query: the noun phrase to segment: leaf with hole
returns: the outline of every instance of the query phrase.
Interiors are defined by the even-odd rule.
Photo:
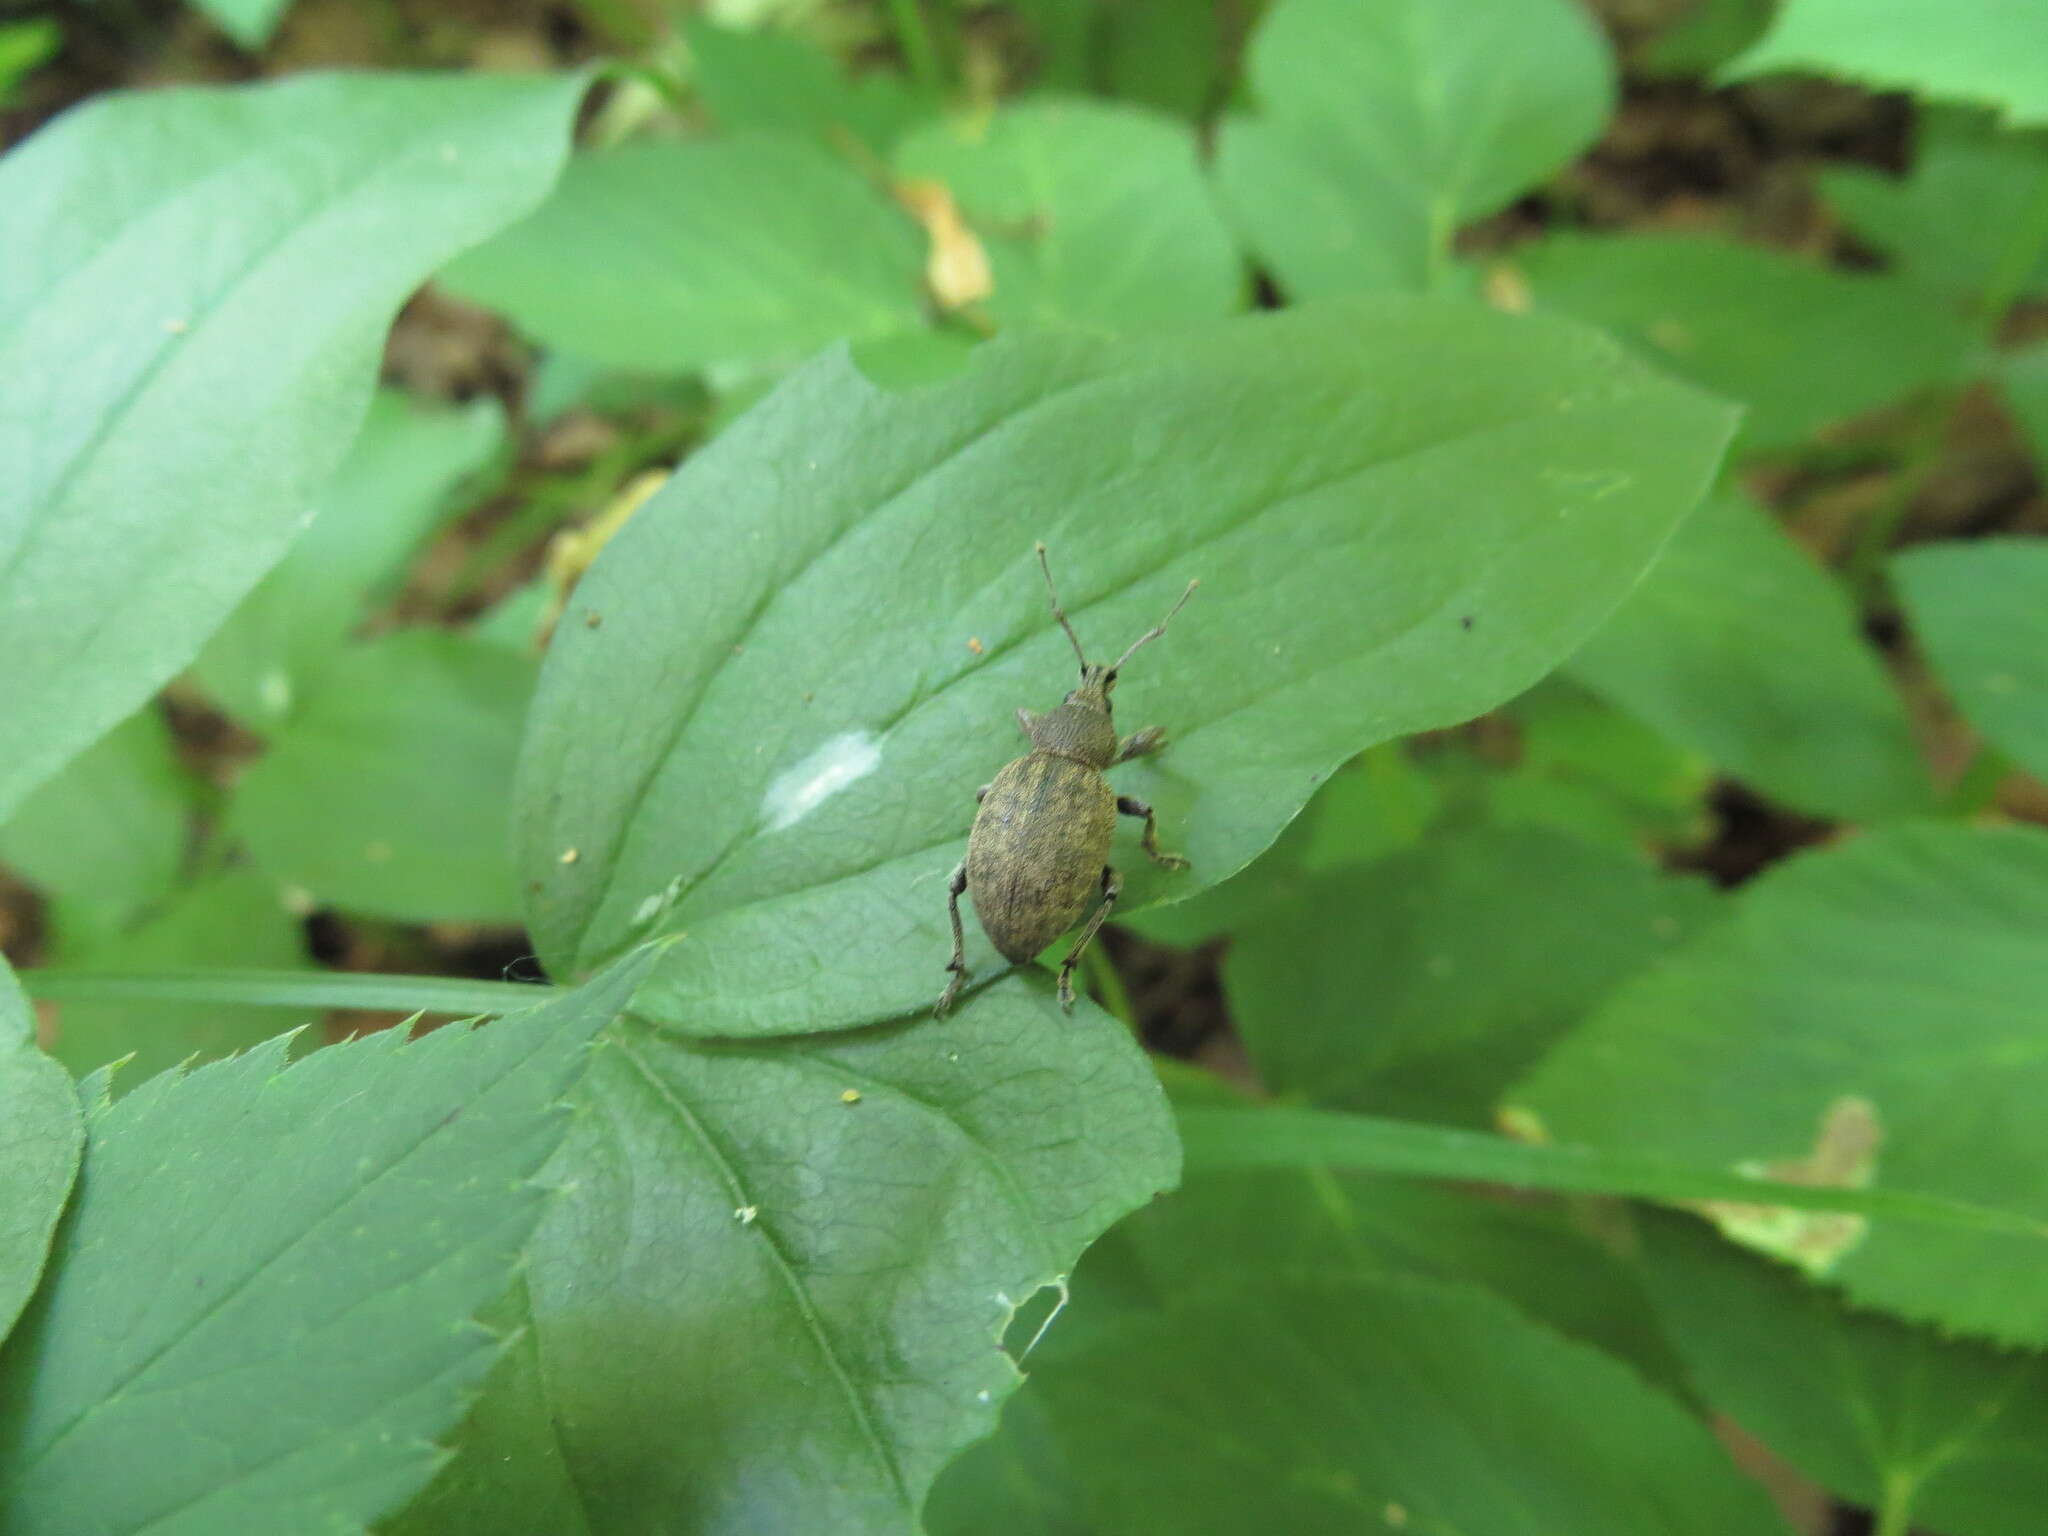
[[[2048,1086],[2037,1044],[2044,1018],[2040,977],[2048,974],[2048,832],[1904,822],[1795,859],[1744,888],[1731,919],[1617,993],[1509,1096],[1526,1123],[1573,1142],[1809,1181],[1941,1197],[2048,1220],[2048,1149],[2035,1108]],[[2036,1240],[1984,1232],[1919,1230],[1883,1219],[1802,1221],[1725,1203],[1716,1212],[1743,1239],[1843,1286],[1853,1300],[1964,1332],[2035,1344],[2048,1340],[2048,1305],[2029,1277],[2039,1258]]]
[[[929,1484],[954,1451],[993,1429],[1000,1404],[1021,1378],[999,1343],[1014,1312],[1042,1288],[1062,1285],[1083,1248],[1114,1220],[1176,1179],[1179,1159],[1158,1082],[1123,1026],[1088,1005],[1063,1016],[1043,978],[1010,977],[938,1027],[922,1022],[799,1040],[696,1043],[624,1020],[604,1039],[581,1091],[575,1128],[545,1177],[559,1192],[533,1243],[525,1273],[524,1333],[460,1438],[457,1459],[399,1527],[407,1535],[633,1530],[680,1519],[698,1536],[777,1529],[855,1534],[910,1531]]]

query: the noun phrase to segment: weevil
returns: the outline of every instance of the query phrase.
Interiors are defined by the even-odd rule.
[[[1080,665],[1080,681],[1058,707],[1041,714],[1019,707],[1016,720],[1034,749],[1006,766],[976,794],[980,807],[970,833],[967,855],[951,874],[947,898],[954,950],[946,969],[953,974],[934,1010],[944,1018],[968,979],[959,904],[962,893],[971,894],[978,919],[995,948],[1013,964],[1027,963],[1079,920],[1098,889],[1101,899],[1060,966],[1056,991],[1063,1010],[1073,1008],[1072,971],[1121,895],[1122,877],[1108,861],[1118,814],[1143,818],[1142,850],[1164,869],[1186,869],[1188,860],[1158,847],[1155,811],[1136,797],[1117,795],[1103,770],[1158,750],[1166,738],[1162,727],[1149,727],[1119,740],[1110,701],[1120,670],[1140,648],[1159,637],[1199,584],[1193,580],[1163,619],[1110,664],[1091,663],[1061,605],[1049,566],[1045,544],[1035,545],[1054,618],[1067,635]]]

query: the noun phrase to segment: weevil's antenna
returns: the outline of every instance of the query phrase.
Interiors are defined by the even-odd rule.
[[[1108,670],[1112,676],[1144,645],[1162,636],[1172,618],[1178,613],[1195,591],[1200,581],[1196,579],[1191,581],[1181,596],[1161,621],[1132,644],[1120,658]]]
[[[1036,551],[1048,590],[1053,615],[1067,635],[1084,672],[1089,666],[1083,647],[1062,608],[1049,568],[1046,545],[1041,541],[1035,544]]]

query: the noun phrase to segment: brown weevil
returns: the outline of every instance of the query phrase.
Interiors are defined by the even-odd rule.
[[[1071,972],[1121,895],[1121,877],[1108,860],[1118,813],[1144,819],[1142,850],[1165,869],[1185,869],[1186,858],[1159,850],[1154,810],[1134,797],[1116,795],[1103,770],[1159,749],[1165,730],[1153,726],[1118,740],[1110,699],[1120,669],[1142,646],[1159,637],[1199,584],[1193,581],[1163,619],[1110,664],[1091,663],[1062,609],[1042,542],[1035,546],[1054,616],[1072,644],[1080,666],[1080,682],[1056,709],[1040,714],[1019,707],[1017,721],[1034,750],[1004,767],[977,795],[980,807],[970,834],[967,855],[950,877],[948,899],[952,936],[951,978],[935,1008],[936,1016],[945,1016],[968,977],[959,902],[962,891],[971,893],[979,922],[996,949],[1014,965],[1029,962],[1080,919],[1096,889],[1102,898],[1058,970],[1058,995],[1062,1008],[1072,1010]]]

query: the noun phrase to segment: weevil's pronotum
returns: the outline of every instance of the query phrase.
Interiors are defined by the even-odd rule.
[[[1121,877],[1108,860],[1118,813],[1144,819],[1142,848],[1155,862],[1169,869],[1187,868],[1187,859],[1159,850],[1153,809],[1134,797],[1116,795],[1102,770],[1159,749],[1165,730],[1151,726],[1119,741],[1110,700],[1120,669],[1140,648],[1160,636],[1196,587],[1194,580],[1163,619],[1110,664],[1090,663],[1059,602],[1043,542],[1035,546],[1055,618],[1070,640],[1080,664],[1080,683],[1056,709],[1040,714],[1019,707],[1016,718],[1034,750],[1004,767],[976,796],[980,804],[965,858],[950,876],[948,900],[953,942],[949,981],[934,1011],[943,1018],[968,978],[959,903],[962,892],[971,893],[979,922],[997,950],[1014,965],[1028,962],[1081,917],[1098,888],[1101,899],[1059,968],[1058,995],[1063,1009],[1073,1007],[1071,973],[1121,893]]]

